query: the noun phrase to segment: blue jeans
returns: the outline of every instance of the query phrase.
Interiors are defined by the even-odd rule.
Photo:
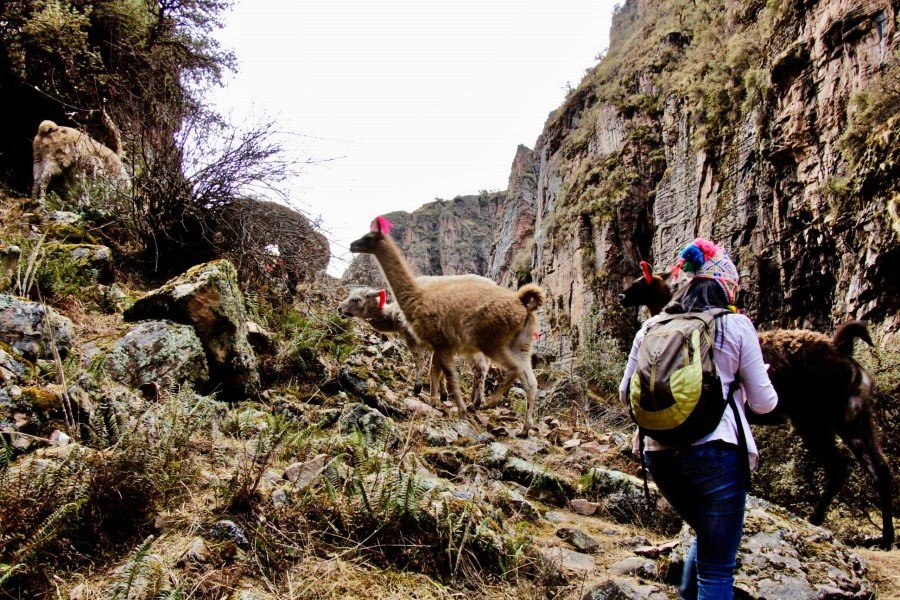
[[[736,446],[715,441],[686,449],[650,451],[645,453],[649,470],[660,491],[676,511],[695,531],[696,537],[685,560],[680,597],[686,600],[732,600],[737,551],[742,536],[747,489],[740,460],[747,460],[746,455]]]

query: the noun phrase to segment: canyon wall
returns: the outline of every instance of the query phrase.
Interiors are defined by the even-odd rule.
[[[432,203],[398,219],[397,236],[419,274],[479,273],[512,288],[532,280],[544,286],[550,299],[542,313],[542,349],[567,364],[586,336],[604,335],[627,341],[638,325],[637,312],[618,307],[618,292],[639,274],[639,261],[646,260],[659,270],[671,267],[681,247],[701,235],[728,247],[740,271],[742,287],[737,303],[761,327],[809,327],[827,332],[848,318],[867,319],[883,344],[900,342],[900,247],[890,208],[900,199],[900,65],[897,27],[898,1],[713,2],[630,0],[615,11],[609,51],[550,116],[533,150],[517,148],[507,192]]]

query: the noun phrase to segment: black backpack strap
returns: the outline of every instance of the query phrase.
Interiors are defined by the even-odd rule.
[[[735,378],[729,386],[727,401],[733,412],[736,422],[739,445],[738,443],[739,448],[742,453],[742,459],[739,459],[741,474],[745,483],[746,491],[749,492],[751,480],[751,472],[749,458],[749,448],[741,417],[734,397],[735,393],[740,386],[740,374],[736,372]]]

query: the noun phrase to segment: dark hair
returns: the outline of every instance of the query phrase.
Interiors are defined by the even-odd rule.
[[[698,312],[718,308],[729,309],[728,299],[722,286],[714,279],[694,277],[687,287],[663,310],[668,314],[678,314],[688,312]],[[719,348],[724,342],[724,322],[721,321],[721,317],[716,317],[717,342]]]
[[[729,308],[728,299],[721,285],[714,279],[695,277],[690,282],[686,289],[674,299],[672,303],[664,311],[670,313],[697,312],[717,308]]]

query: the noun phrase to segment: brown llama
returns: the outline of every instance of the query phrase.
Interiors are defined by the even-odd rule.
[[[882,515],[882,547],[890,550],[894,541],[893,514],[893,473],[882,451],[875,426],[872,402],[872,379],[852,356],[854,340],[858,338],[872,345],[866,325],[859,321],[850,321],[838,327],[833,338],[808,330],[773,330],[758,333],[764,361],[769,364],[769,375],[779,399],[777,407],[769,414],[759,415],[747,410],[748,422],[758,425],[779,425],[789,420],[802,441],[825,468],[826,487],[809,520],[816,525],[823,523],[828,507],[842,487],[848,475],[848,465],[837,446],[835,436],[839,436],[852,451],[856,459],[874,479]],[[642,263],[643,274],[619,295],[620,302],[627,307],[645,305],[655,317],[673,298],[667,282],[669,273],[652,274],[648,264]]]
[[[485,406],[495,406],[518,378],[521,382],[527,396],[527,407],[521,436],[526,436],[533,427],[533,412],[537,389],[537,381],[532,371],[530,358],[532,337],[537,328],[537,320],[534,313],[544,301],[543,291],[537,285],[529,284],[515,291],[501,287],[488,280],[465,278],[444,278],[426,287],[417,282],[397,245],[389,235],[390,223],[380,216],[373,222],[372,231],[350,244],[350,252],[374,254],[415,337],[433,350],[433,356],[430,374],[432,402],[437,405],[441,375],[446,378],[448,389],[462,417],[467,413],[456,372],[455,359],[458,355],[471,356],[481,352],[504,370],[504,380],[493,392]]]
[[[418,396],[422,390],[424,373],[429,352],[427,347],[419,342],[412,331],[397,303],[386,303],[386,290],[364,287],[352,290],[346,299],[339,304],[338,311],[340,315],[347,317],[356,317],[364,321],[377,331],[390,334],[395,334],[403,340],[413,357],[415,376],[413,395]],[[483,399],[485,379],[488,371],[488,365],[482,354],[477,354],[473,359],[472,406],[478,409]],[[418,282],[426,286],[435,277],[419,277]]]
[[[120,133],[104,111],[104,121],[113,133],[115,140],[115,147],[111,149],[77,129],[58,125],[54,121],[46,120],[40,123],[37,133],[33,140],[33,198],[39,201],[43,201],[51,180],[59,175],[75,175],[81,177],[82,191],[82,203],[87,204],[87,179],[112,185],[116,191],[125,192],[130,191],[130,179],[122,163],[122,147]]]

